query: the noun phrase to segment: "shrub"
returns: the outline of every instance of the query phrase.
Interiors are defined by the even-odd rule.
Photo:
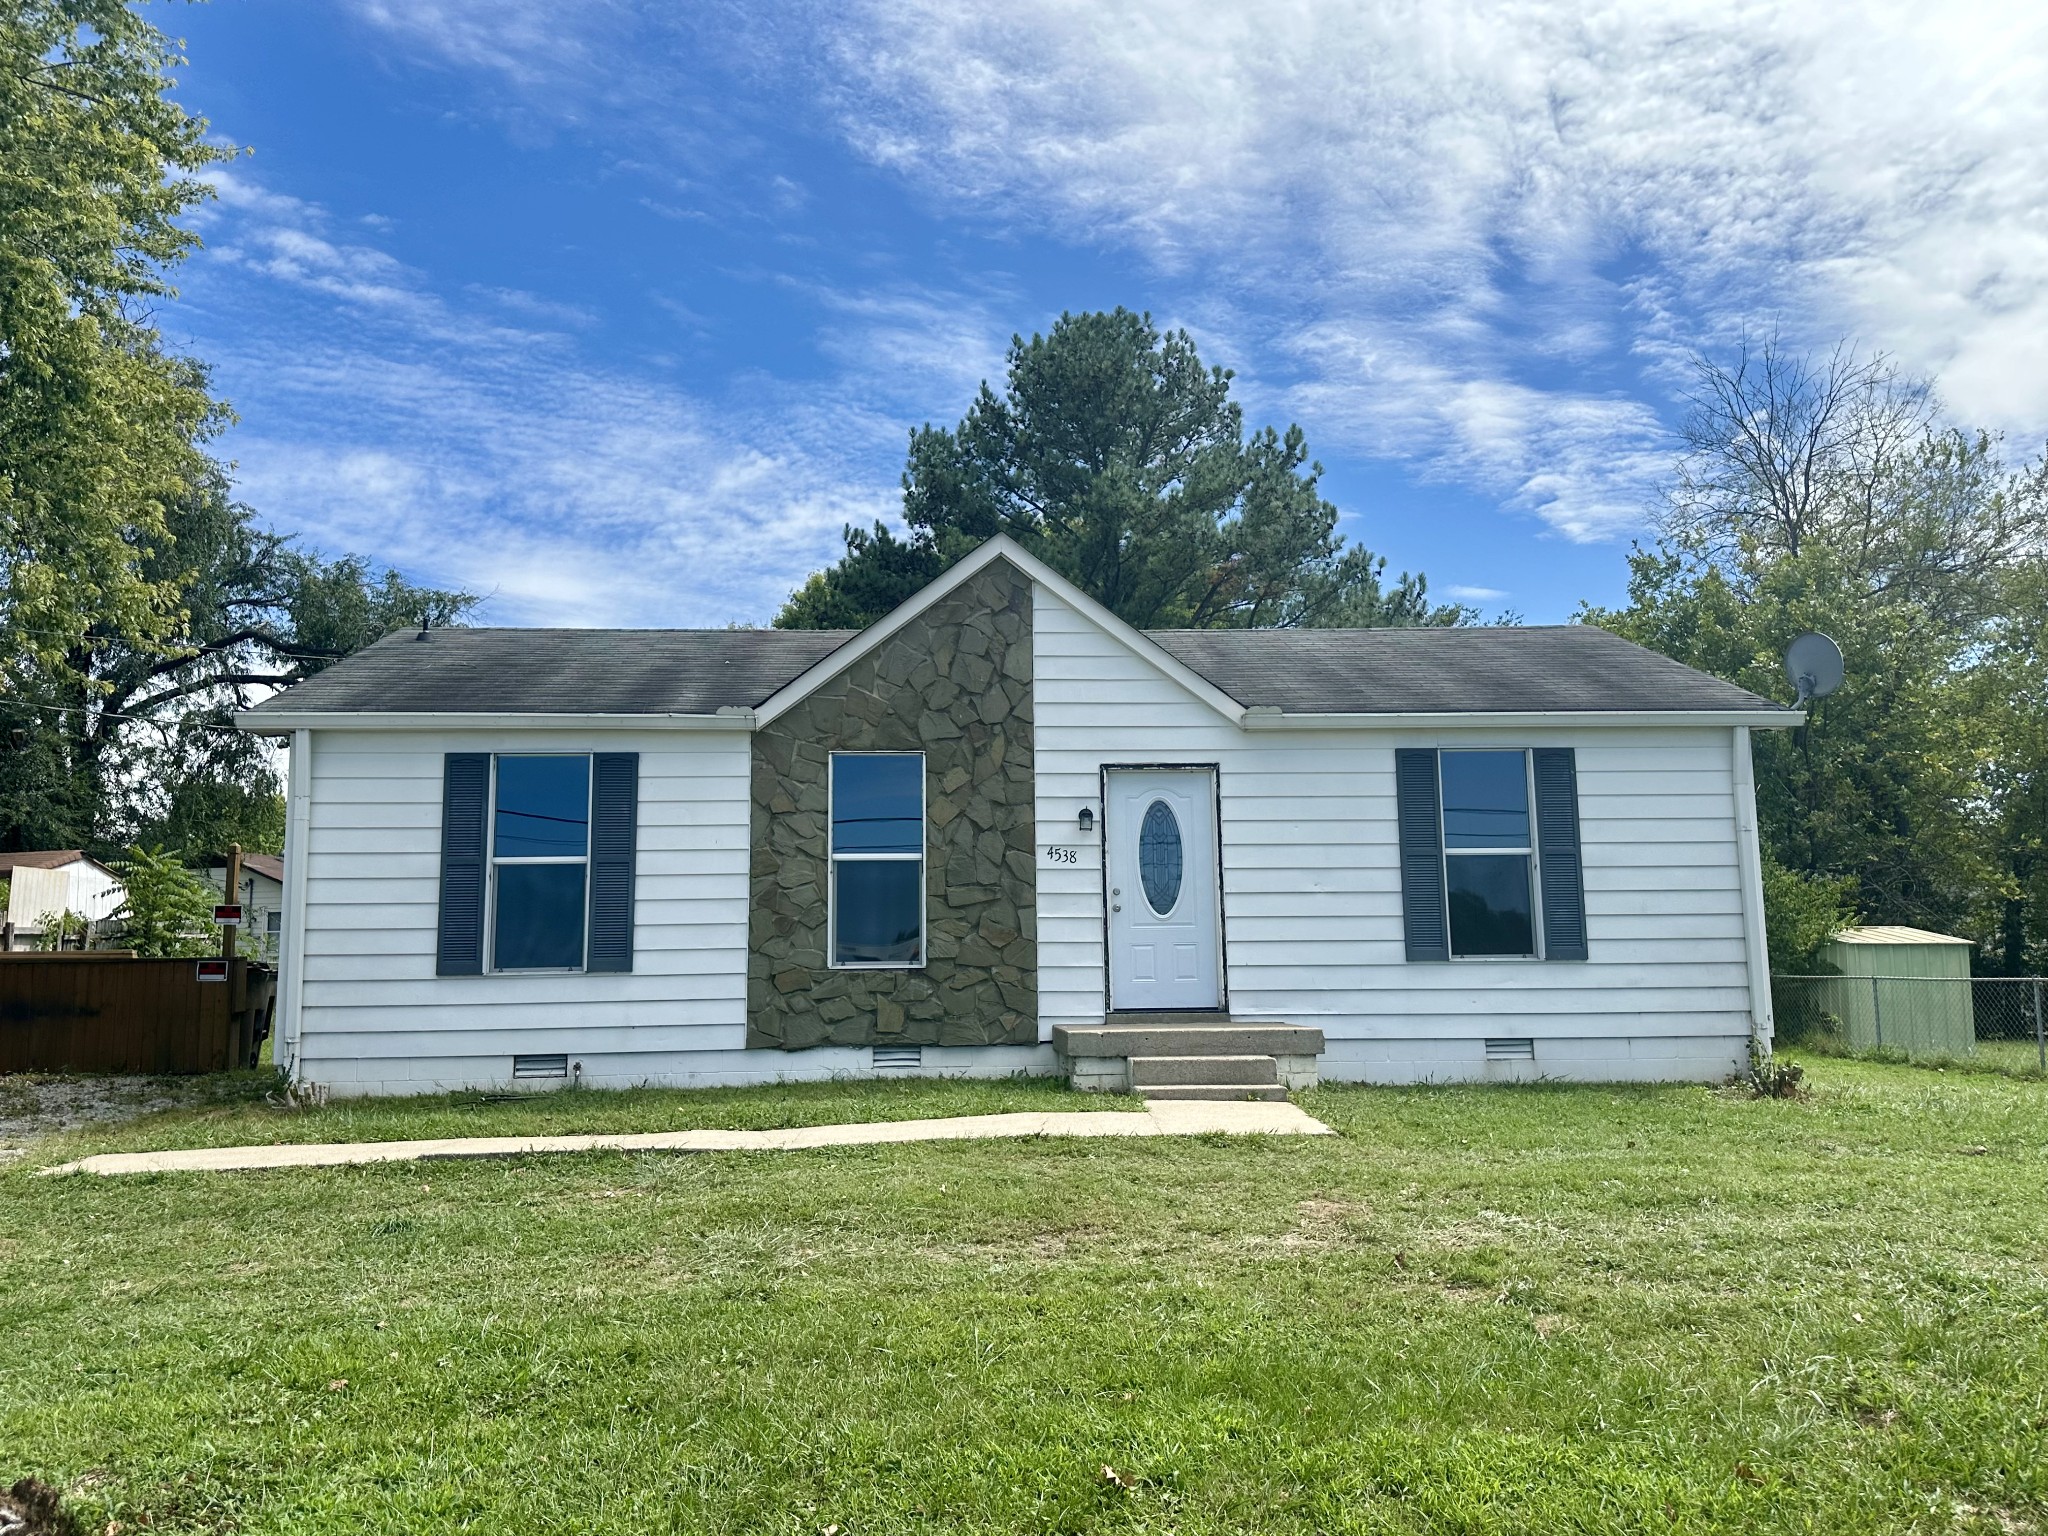
[[[209,886],[162,849],[135,846],[114,863],[126,886],[126,901],[114,916],[122,922],[123,944],[141,956],[156,958],[201,957],[217,952],[219,943],[211,913],[217,897]]]
[[[1769,965],[1773,975],[1812,975],[1835,970],[1819,960],[1819,950],[1836,933],[1861,921],[1854,904],[1855,884],[1853,877],[1832,878],[1802,874],[1779,865],[1766,854],[1761,868],[1766,921]]]

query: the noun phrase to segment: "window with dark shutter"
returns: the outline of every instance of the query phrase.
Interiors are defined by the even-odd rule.
[[[575,971],[585,968],[589,918],[590,827],[592,760],[588,754],[500,754],[496,759],[491,823],[490,950],[487,963],[493,972]]]
[[[1538,856],[1545,958],[1552,961],[1582,961],[1588,959],[1588,949],[1574,748],[1536,748],[1532,753],[1538,841]]]
[[[593,761],[590,835],[590,909],[586,969],[592,972],[630,973],[633,967],[634,894],[638,756],[632,753],[596,754]]]
[[[445,754],[437,975],[474,975],[482,973],[486,855],[486,816],[492,760],[488,754],[454,753]]]
[[[1438,753],[1433,749],[1397,749],[1395,755],[1400,869],[1407,958],[1411,961],[1448,961],[1449,954],[1444,883],[1444,865],[1438,791]]]
[[[1461,749],[1438,752],[1449,947],[1452,958],[1534,958],[1537,954],[1532,803],[1529,755],[1525,750]]]

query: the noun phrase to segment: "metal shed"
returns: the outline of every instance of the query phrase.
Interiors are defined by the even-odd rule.
[[[1893,1045],[1916,1056],[1965,1056],[1974,1050],[1975,1034],[1970,977],[1971,941],[1905,926],[1867,926],[1840,931],[1822,948],[1822,957],[1842,973],[1821,983],[1822,1006],[1842,1019],[1849,1046],[1861,1048]]]

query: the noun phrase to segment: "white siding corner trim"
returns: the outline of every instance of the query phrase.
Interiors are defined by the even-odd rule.
[[[1766,918],[1762,885],[1760,844],[1751,733],[1749,727],[1739,726],[1733,729],[1732,753],[1738,851],[1740,855],[1745,939],[1750,997],[1750,1016],[1757,1040],[1767,1051],[1774,1042],[1774,1018],[1771,993]]]
[[[308,858],[313,790],[313,732],[300,728],[291,734],[288,764],[288,794],[285,857],[283,940],[273,1048],[273,1063],[287,1072],[294,1070],[301,1030],[306,945]]]

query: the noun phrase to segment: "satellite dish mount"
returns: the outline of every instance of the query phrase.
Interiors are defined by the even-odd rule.
[[[1842,686],[1845,674],[1843,658],[1838,646],[1826,635],[1810,632],[1798,636],[1787,648],[1785,655],[1785,670],[1797,693],[1797,704],[1803,706],[1832,694]]]

